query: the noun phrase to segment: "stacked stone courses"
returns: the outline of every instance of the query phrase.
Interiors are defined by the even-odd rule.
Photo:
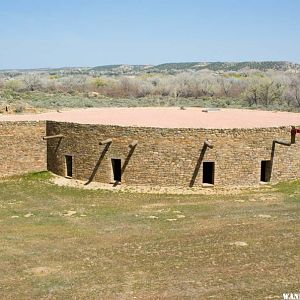
[[[48,170],[65,177],[65,155],[73,155],[73,178],[87,181],[91,179],[98,182],[108,183],[113,182],[111,162],[111,158],[119,158],[126,167],[122,172],[122,183],[134,185],[175,186],[188,187],[202,185],[203,162],[210,161],[215,163],[214,185],[219,186],[242,186],[259,184],[261,171],[261,161],[273,158],[271,178],[272,182],[296,179],[300,177],[300,152],[299,143],[286,146],[276,144],[272,156],[272,148],[274,139],[291,140],[291,126],[271,128],[243,129],[205,129],[134,127],[127,127],[103,125],[90,125],[48,121],[47,126],[47,135],[64,134],[62,140],[52,139],[48,141]],[[201,154],[205,140],[210,140],[214,145],[213,149],[206,149],[202,159]],[[107,149],[99,145],[100,141],[111,137],[113,141]],[[131,155],[129,145],[134,140],[138,140],[138,144]]]
[[[259,128],[217,129],[189,128],[165,128],[149,127],[85,124],[55,121],[2,121],[0,125],[0,155],[1,159],[0,170],[1,177],[17,175],[33,172],[48,170],[60,176],[66,176],[66,156],[72,156],[72,178],[89,182],[114,183],[112,164],[112,159],[121,159],[122,179],[122,184],[129,185],[194,187],[201,187],[203,183],[203,162],[214,162],[214,186],[246,186],[257,185],[261,179],[261,161],[271,161],[270,179],[273,183],[300,178],[300,144],[296,135],[296,143],[286,146],[279,144],[274,144],[274,140],[291,141],[291,126]],[[111,144],[99,145],[100,142],[112,138]],[[64,137],[51,138],[44,142],[43,137],[60,135]],[[204,147],[205,140],[213,144],[213,148]],[[133,141],[138,141],[134,147],[130,146]]]
[[[1,160],[0,167],[0,177],[4,177],[24,174],[32,172],[37,172],[46,170],[46,145],[42,138],[45,134],[46,130],[46,122],[28,122],[0,122],[0,156]]]

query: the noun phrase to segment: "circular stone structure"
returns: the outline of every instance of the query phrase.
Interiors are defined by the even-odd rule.
[[[261,182],[276,182],[300,178],[300,148],[297,142],[297,128],[300,124],[300,114],[295,113],[234,109],[170,108],[100,108],[54,112],[32,115],[0,115],[0,121],[46,121],[47,159],[47,168],[56,174],[86,181],[87,184],[93,181],[116,184],[162,186],[199,187],[204,185],[225,186],[244,186],[255,185]]]

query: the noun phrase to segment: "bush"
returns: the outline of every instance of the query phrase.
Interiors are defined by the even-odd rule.
[[[25,110],[25,105],[23,104],[17,104],[14,110],[15,113],[23,113]]]

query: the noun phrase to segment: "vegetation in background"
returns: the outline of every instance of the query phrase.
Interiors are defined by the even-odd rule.
[[[129,65],[116,65],[91,68],[80,68],[16,71],[0,71],[0,112],[4,112],[8,106],[10,112],[18,112],[27,111],[33,108],[39,108],[86,107],[119,106],[200,106],[231,107],[245,107],[288,110],[300,110],[300,69],[299,65],[283,62],[206,63],[195,63],[162,64],[157,66]]]

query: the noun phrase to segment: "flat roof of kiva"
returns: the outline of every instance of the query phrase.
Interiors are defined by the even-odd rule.
[[[163,108],[150,107],[144,108],[95,108],[68,110],[57,112],[50,112],[38,114],[30,114],[0,115],[0,121],[32,121],[47,120],[88,124],[96,124],[126,126],[169,128],[203,128],[210,129],[251,128],[276,127],[294,125],[300,125],[300,113],[266,111],[239,109],[205,109],[196,107],[190,108],[169,107]]]

